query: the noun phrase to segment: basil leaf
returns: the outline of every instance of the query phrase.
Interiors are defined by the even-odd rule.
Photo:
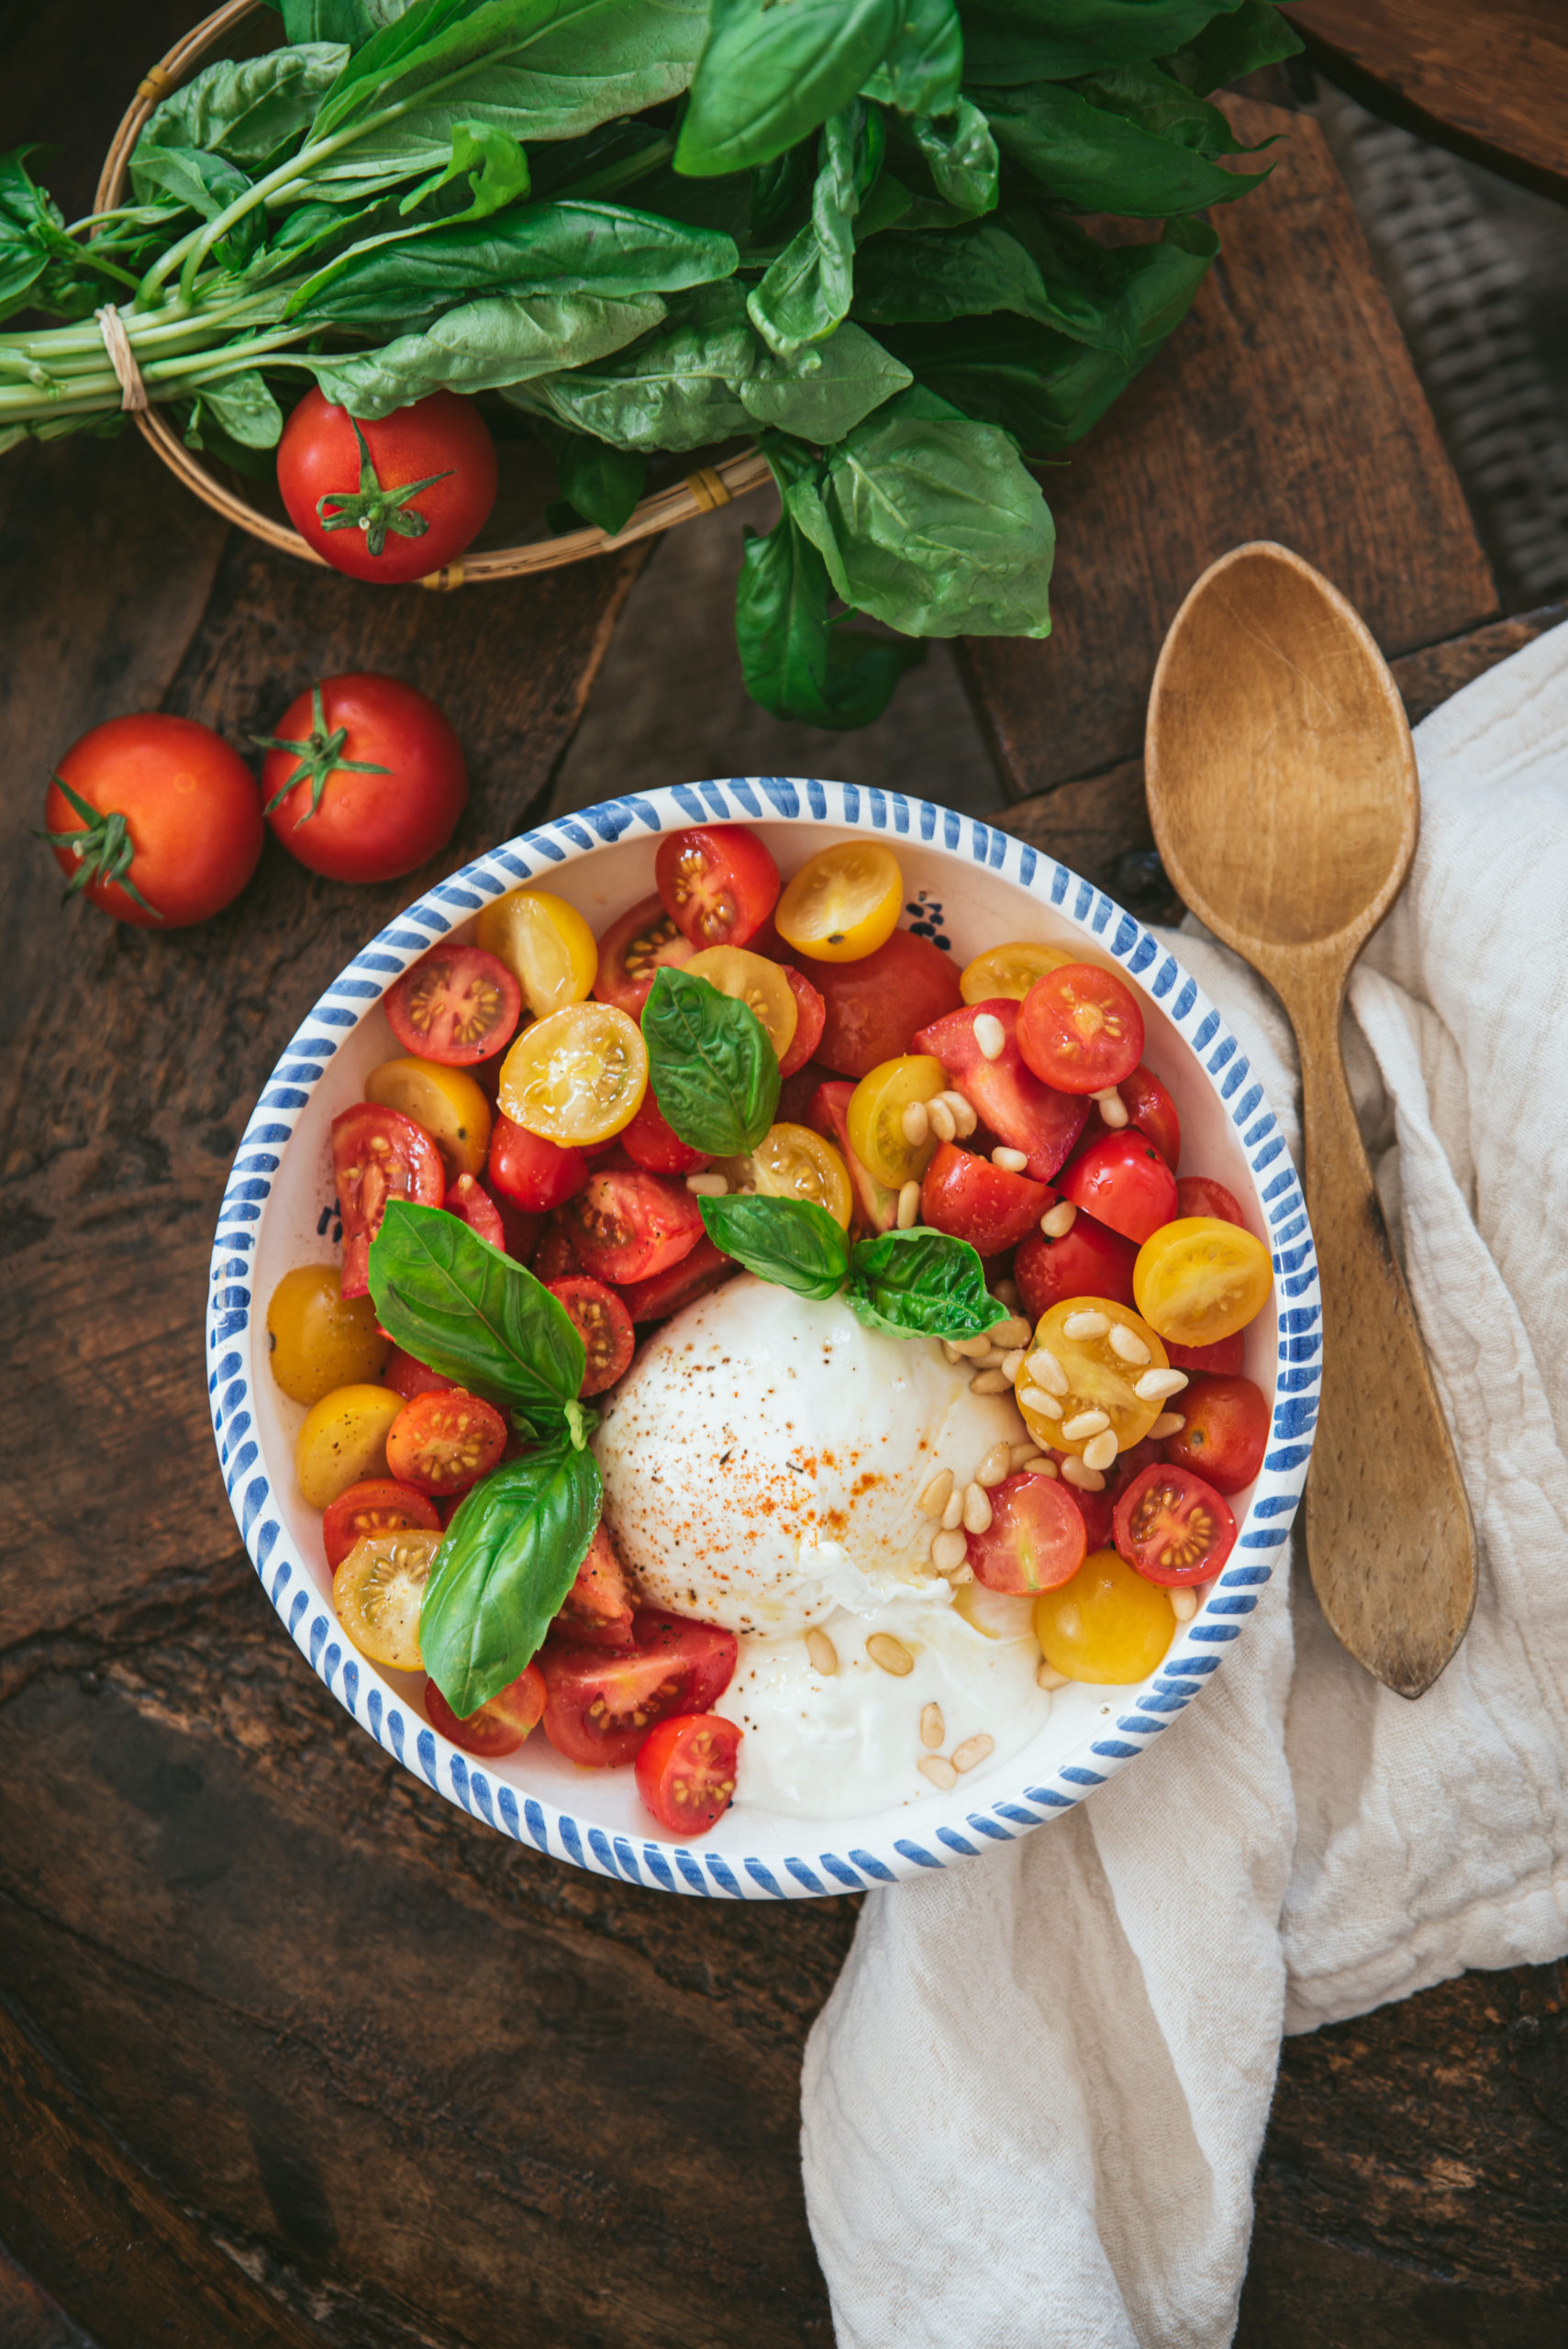
[[[761,707],[780,718],[835,729],[857,728],[882,715],[903,673],[924,657],[921,646],[901,640],[888,641],[847,633],[829,622],[830,584],[823,559],[785,510],[765,538],[746,525],[736,607],[737,641],[747,691]]]
[[[791,240],[748,297],[747,309],[754,326],[773,351],[784,359],[828,337],[847,315],[853,292],[854,222],[862,199],[876,181],[885,147],[880,111],[858,101],[828,117],[822,129],[810,222]]]
[[[424,332],[403,336],[369,354],[317,360],[310,362],[325,395],[363,419],[380,418],[439,387],[470,393],[489,389],[510,389],[580,358],[587,360],[620,348],[656,323],[664,307],[657,295],[611,301],[583,293],[515,297],[492,295],[447,311]]]
[[[284,420],[281,409],[260,373],[250,369],[202,384],[199,406],[222,433],[243,448],[258,450],[274,448],[281,437]]]
[[[981,216],[995,208],[998,198],[1000,161],[995,139],[984,113],[966,97],[961,97],[951,113],[937,119],[917,117],[911,126],[914,139],[925,160],[939,197],[962,214]]]
[[[1006,1317],[1006,1308],[987,1293],[980,1257],[970,1244],[925,1227],[891,1230],[857,1241],[851,1252],[847,1301],[864,1325],[900,1337],[927,1336],[956,1340],[977,1336]]]
[[[1127,292],[1129,272],[1120,253],[1103,248],[1069,222],[1028,222],[1038,250],[1031,250],[1011,218],[997,218],[942,234],[894,232],[878,239],[859,259],[856,284],[855,315],[871,325],[942,321],[1006,310],[1127,359],[1133,353],[1134,334]],[[1158,248],[1123,249],[1137,254]]]
[[[676,169],[695,176],[710,176],[767,162],[810,134],[831,114],[846,106],[886,53],[904,17],[903,0],[712,0],[712,28],[697,64],[676,150]]]
[[[236,164],[251,168],[268,161],[308,127],[350,54],[343,42],[312,39],[258,57],[211,64],[153,109],[140,134],[128,168],[136,195],[146,202],[160,184],[147,176],[146,162],[155,150],[168,148],[208,150]]]
[[[516,139],[484,121],[454,124],[450,155],[445,168],[404,195],[398,210],[405,216],[459,179],[466,177],[473,202],[464,209],[450,216],[452,223],[482,219],[528,195],[529,172],[526,152]]]
[[[754,422],[786,431],[800,439],[824,445],[837,440],[912,381],[909,370],[872,336],[847,319],[825,340],[784,360],[759,343],[754,350],[753,372],[735,386],[741,403]]]
[[[346,44],[350,49],[360,47],[382,26],[406,13],[411,0],[272,0],[280,8],[287,39],[292,43],[324,41]]]
[[[601,440],[569,430],[549,417],[535,418],[532,429],[551,455],[560,493],[579,519],[614,535],[623,529],[644,492],[648,470],[646,458],[638,453],[613,449]]]
[[[984,109],[1002,154],[1029,175],[1051,202],[1075,210],[1160,217],[1238,200],[1254,183],[1254,176],[1229,172],[1163,130],[1143,127],[1143,120],[1161,122],[1177,110],[1147,86],[1169,78],[1130,66],[1079,86],[1046,82],[1004,91],[975,89],[970,94]],[[1190,107],[1204,105],[1182,92]]]
[[[568,1440],[558,1439],[494,1471],[462,1499],[436,1553],[420,1609],[420,1648],[425,1667],[458,1716],[466,1717],[513,1682],[535,1655],[570,1588],[599,1522],[603,1486],[595,1459]]]
[[[992,426],[976,423],[918,384],[891,400],[851,432],[817,467],[792,482],[784,495],[791,515],[822,554],[834,589],[847,603],[910,635],[948,637],[962,634],[1047,635],[1054,527],[1042,495],[1006,436]]]
[[[705,1229],[716,1245],[754,1275],[809,1299],[825,1300],[836,1295],[844,1284],[850,1263],[849,1244],[839,1224],[826,1209],[812,1202],[751,1195],[733,1195],[699,1200]]]
[[[1232,83],[1262,66],[1302,53],[1305,44],[1275,7],[1264,0],[1243,0],[1232,14],[1218,16],[1171,60],[1172,71],[1201,94]]]
[[[658,1106],[681,1140],[693,1148],[721,1157],[748,1153],[759,1144],[773,1122],[780,1091],[779,1061],[761,1023],[747,1005],[724,994],[706,980],[666,965],[658,971],[641,1016],[641,1030],[649,1056],[651,1079]]]
[[[369,1280],[378,1319],[396,1343],[441,1375],[505,1397],[531,1419],[559,1424],[568,1402],[576,1400],[585,1368],[584,1344],[564,1308],[528,1271],[479,1238],[461,1219],[442,1209],[394,1198],[370,1250]]]
[[[1194,38],[1216,13],[1238,8],[1242,0],[998,0],[995,9],[963,8],[966,79],[990,84],[1066,79],[1093,72],[1106,63],[1165,56]]]
[[[906,116],[936,116],[949,113],[958,105],[965,47],[956,0],[908,0],[904,20],[886,56],[862,86],[861,95],[893,106]]]
[[[755,362],[755,342],[740,285],[731,283],[706,287],[669,306],[669,319],[656,333],[625,351],[611,367],[590,367],[553,376],[541,389],[546,405],[563,424],[625,450],[684,451],[750,429],[751,418],[734,387],[749,377]]]
[[[0,312],[17,307],[24,295],[48,269],[60,246],[65,242],[63,216],[47,192],[37,185],[26,168],[26,156],[39,150],[28,146],[0,156]]]

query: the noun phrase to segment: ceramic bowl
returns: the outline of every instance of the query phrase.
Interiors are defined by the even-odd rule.
[[[244,1542],[284,1629],[353,1720],[417,1778],[501,1833],[590,1871],[672,1892],[746,1899],[835,1894],[937,1869],[1055,1819],[1143,1755],[1222,1669],[1246,1670],[1246,1622],[1285,1545],[1307,1472],[1317,1399],[1319,1320],[1317,1265],[1298,1179],[1271,1107],[1227,1024],[1164,944],[1094,885],[1008,833],[919,799],[815,779],[733,778],[618,798],[528,831],[436,885],[364,946],[306,1017],[255,1106],[217,1221],[208,1308],[209,1395],[221,1466]],[[1055,1694],[1048,1720],[1023,1753],[892,1810],[818,1824],[735,1804],[706,1837],[686,1847],[667,1838],[638,1801],[631,1771],[588,1772],[570,1765],[538,1734],[509,1758],[479,1765],[427,1723],[419,1677],[378,1670],[354,1651],[338,1629],[317,1517],[297,1492],[292,1455],[302,1410],[281,1395],[268,1370],[265,1305],[281,1275],[299,1262],[336,1259],[329,1124],[395,1044],[379,999],[432,941],[467,932],[484,904],[523,884],[539,883],[576,905],[597,933],[650,890],[658,835],[713,818],[754,824],[788,875],[817,850],[856,831],[884,837],[900,860],[911,922],[965,962],[987,946],[1020,935],[1070,944],[1114,960],[1140,993],[1147,1026],[1146,1059],[1177,1097],[1186,1163],[1229,1186],[1274,1254],[1275,1300],[1247,1331],[1247,1372],[1271,1398],[1273,1439],[1253,1491],[1236,1499],[1240,1535],[1230,1561],[1154,1675],[1138,1687],[1071,1687]]]

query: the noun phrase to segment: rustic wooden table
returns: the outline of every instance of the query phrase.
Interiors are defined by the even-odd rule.
[[[639,557],[447,598],[364,592],[228,538],[130,441],[40,450],[0,468],[0,634],[11,855],[5,863],[2,1375],[14,1442],[0,1507],[0,2337],[6,2349],[443,2349],[517,2337],[573,2349],[828,2343],[831,2327],[802,2210],[795,2145],[799,2053],[853,1932],[854,1900],[727,1907],[668,1900],[563,1868],[493,1835],[422,1790],[358,1732],[281,1636],[241,1553],[209,1449],[199,1322],[211,1220],[242,1118],[304,1005],[403,895],[315,883],[272,849],[243,903],[204,930],[163,940],[60,908],[49,866],[24,836],[60,746],[115,710],[166,706],[244,738],[267,728],[304,675],[353,664],[395,670],[439,696],[471,751],[474,796],[449,863],[525,823],[571,736]],[[971,645],[967,669],[1022,833],[1159,910],[1136,756],[1156,643],[1195,572],[1239,538],[1280,535],[1320,564],[1366,611],[1418,712],[1562,614],[1504,616],[1456,484],[1317,128],[1251,113],[1249,128],[1292,130],[1270,188],[1229,217],[1226,256],[1185,330],[1051,490],[1069,547],[1050,643]],[[1259,2179],[1257,2227],[1239,2339],[1249,2349],[1537,2348],[1568,2311],[1568,2045],[1562,1968],[1473,1976],[1287,2047]],[[2,148],[55,122],[76,191],[86,186],[124,92],[182,23],[181,7],[57,0],[48,12],[0,6]]]

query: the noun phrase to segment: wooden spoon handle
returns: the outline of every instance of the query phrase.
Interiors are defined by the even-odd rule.
[[[1340,1041],[1342,985],[1291,1009],[1300,1048],[1303,1084],[1306,1187],[1319,1264],[1323,1302],[1323,1385],[1315,1447],[1306,1493],[1306,1536],[1313,1584],[1330,1626],[1346,1649],[1385,1686],[1412,1699],[1434,1683],[1458,1647],[1470,1620],[1475,1592],[1474,1537],[1459,1466],[1407,1287],[1393,1252],[1348,1087]]]

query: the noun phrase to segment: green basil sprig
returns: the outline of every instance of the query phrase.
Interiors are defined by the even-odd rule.
[[[956,1340],[977,1336],[1006,1317],[1006,1308],[988,1294],[980,1258],[971,1244],[928,1228],[891,1230],[857,1241],[851,1253],[847,1302],[865,1326],[901,1337],[923,1336]]]
[[[460,1218],[436,1208],[395,1198],[370,1249],[369,1283],[378,1319],[398,1345],[439,1374],[507,1398],[532,1425],[561,1427],[579,1394],[585,1361],[583,1341],[562,1305],[528,1270],[479,1238]]]
[[[750,1195],[731,1195],[698,1201],[705,1227],[716,1245],[756,1275],[813,1300],[826,1301],[844,1286],[850,1268],[850,1246],[835,1218],[815,1203]]]
[[[739,1156],[756,1149],[773,1123],[780,1091],[779,1060],[760,1021],[747,1005],[728,996],[703,978],[666,965],[658,970],[640,1020],[649,1057],[651,1080],[658,1106],[681,1140],[692,1147],[716,1156]]]
[[[596,1460],[562,1432],[495,1471],[463,1497],[437,1553],[421,1608],[420,1643],[425,1667],[460,1718],[470,1714],[513,1682],[536,1653],[570,1589],[599,1521],[603,1486]]]

